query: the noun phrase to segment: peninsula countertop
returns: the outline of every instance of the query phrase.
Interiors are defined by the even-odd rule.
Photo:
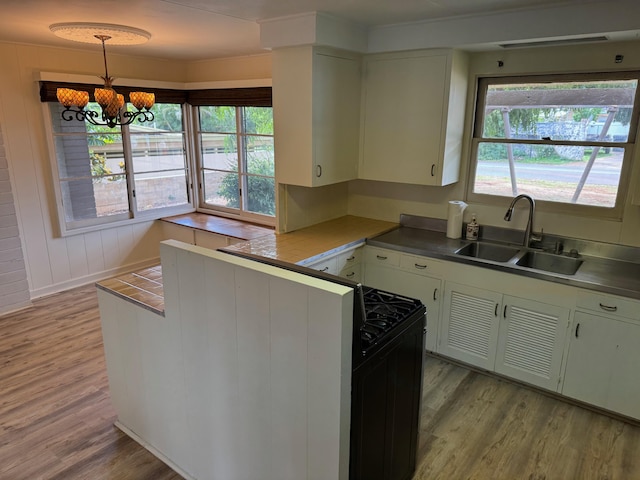
[[[230,246],[223,249],[242,253],[248,253],[292,263],[298,263],[303,260],[321,255],[346,245],[357,243],[392,230],[399,226],[396,223],[348,215],[288,233],[278,234],[272,232],[260,235],[253,239]],[[164,315],[164,296],[161,265],[96,282],[97,287],[141,306],[160,315]]]
[[[222,250],[256,255],[292,263],[298,263],[306,259],[313,258],[341,247],[382,234],[397,228],[400,224],[380,220],[348,215],[288,233],[267,235],[255,239],[226,247]]]

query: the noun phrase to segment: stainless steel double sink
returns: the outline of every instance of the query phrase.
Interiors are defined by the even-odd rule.
[[[506,263],[517,266],[547,272],[565,275],[574,275],[583,262],[581,259],[560,254],[550,253],[538,250],[521,247],[474,241],[458,249],[454,253],[458,255],[496,262]]]

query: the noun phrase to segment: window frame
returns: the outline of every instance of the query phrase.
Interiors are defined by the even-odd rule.
[[[640,70],[625,71],[529,74],[501,76],[497,75],[478,75],[475,82],[476,88],[472,129],[470,141],[468,171],[466,190],[466,200],[475,203],[494,206],[502,206],[510,197],[474,192],[477,168],[478,151],[480,143],[546,145],[553,146],[584,146],[619,147],[624,149],[619,183],[614,208],[590,205],[556,202],[535,198],[538,211],[586,216],[621,221],[630,185],[630,179],[638,132],[638,118],[640,114]],[[544,139],[537,140],[496,138],[483,138],[484,114],[488,85],[531,83],[612,80],[629,80],[634,78],[638,83],[636,90],[629,128],[629,134],[626,142],[577,141]]]
[[[138,209],[135,193],[135,172],[133,166],[134,159],[132,151],[131,136],[128,125],[122,126],[119,133],[121,135],[125,168],[124,175],[127,189],[128,211],[116,215],[73,221],[67,221],[62,192],[60,172],[58,164],[55,138],[60,135],[54,131],[51,115],[51,104],[58,105],[53,102],[43,101],[42,106],[52,175],[51,176],[56,203],[56,207],[58,234],[62,237],[85,233],[132,224],[146,222],[169,216],[192,212],[195,210],[192,183],[192,164],[189,151],[190,133],[186,120],[188,111],[184,103],[180,104],[183,119],[181,132],[184,140],[184,153],[187,202],[183,205],[143,210]]]
[[[198,159],[198,141],[194,119],[195,105],[210,105],[212,101],[220,105],[228,105],[232,103],[243,106],[272,107],[272,88],[269,81],[247,81],[232,85],[228,82],[199,83],[197,89],[189,88],[189,84],[176,84],[169,82],[148,82],[121,78],[115,88],[122,94],[141,89],[156,92],[156,103],[172,103],[181,105],[182,112],[185,164],[185,175],[188,203],[180,206],[138,211],[136,200],[133,196],[134,175],[132,165],[128,163],[126,175],[129,211],[118,215],[94,218],[83,221],[81,225],[69,227],[62,202],[62,190],[56,154],[54,130],[49,106],[52,103],[57,104],[56,91],[59,86],[91,91],[96,87],[102,87],[91,76],[40,72],[40,98],[49,159],[51,183],[56,205],[51,214],[58,217],[51,222],[56,236],[63,237],[87,233],[150,221],[170,216],[194,212],[208,213],[271,226],[275,226],[276,218],[259,214],[239,216],[233,212],[227,212],[217,209],[201,208],[199,202],[200,197]],[[131,143],[124,140],[126,125],[123,129],[123,150],[129,150],[128,159],[125,153],[125,162],[132,162]],[[277,191],[274,174],[274,185],[277,207]],[[135,214],[130,213],[135,208]]]
[[[200,138],[202,131],[200,125],[199,107],[218,107],[223,106],[235,108],[236,135],[238,148],[237,160],[238,176],[243,186],[242,190],[247,191],[247,178],[252,175],[246,171],[246,153],[245,149],[247,136],[262,136],[259,134],[245,133],[244,113],[243,108],[256,106],[266,108],[274,108],[270,105],[213,105],[208,103],[219,103],[217,102],[209,102],[192,106],[191,122],[193,126],[193,136],[195,152],[195,169],[194,178],[196,178],[197,192],[195,196],[197,200],[196,208],[198,212],[213,214],[225,217],[257,223],[269,226],[276,226],[276,215],[271,216],[248,211],[243,206],[246,196],[240,195],[240,208],[234,208],[211,204],[206,202],[204,188],[204,174],[203,155]],[[277,188],[274,169],[274,201],[277,205],[276,192]],[[273,138],[275,135],[261,135]],[[220,103],[232,103],[228,101]]]

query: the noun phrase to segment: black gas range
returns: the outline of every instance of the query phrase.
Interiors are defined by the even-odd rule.
[[[425,344],[426,322],[425,307],[420,300],[373,288],[361,286],[359,313],[354,307],[354,331],[353,335],[350,454],[350,480],[411,480],[415,471],[416,463]]]

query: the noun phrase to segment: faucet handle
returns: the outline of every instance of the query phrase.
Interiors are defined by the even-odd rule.
[[[535,232],[531,232],[530,238],[530,242],[542,242],[544,233],[542,227],[540,230],[541,231],[537,233]]]

